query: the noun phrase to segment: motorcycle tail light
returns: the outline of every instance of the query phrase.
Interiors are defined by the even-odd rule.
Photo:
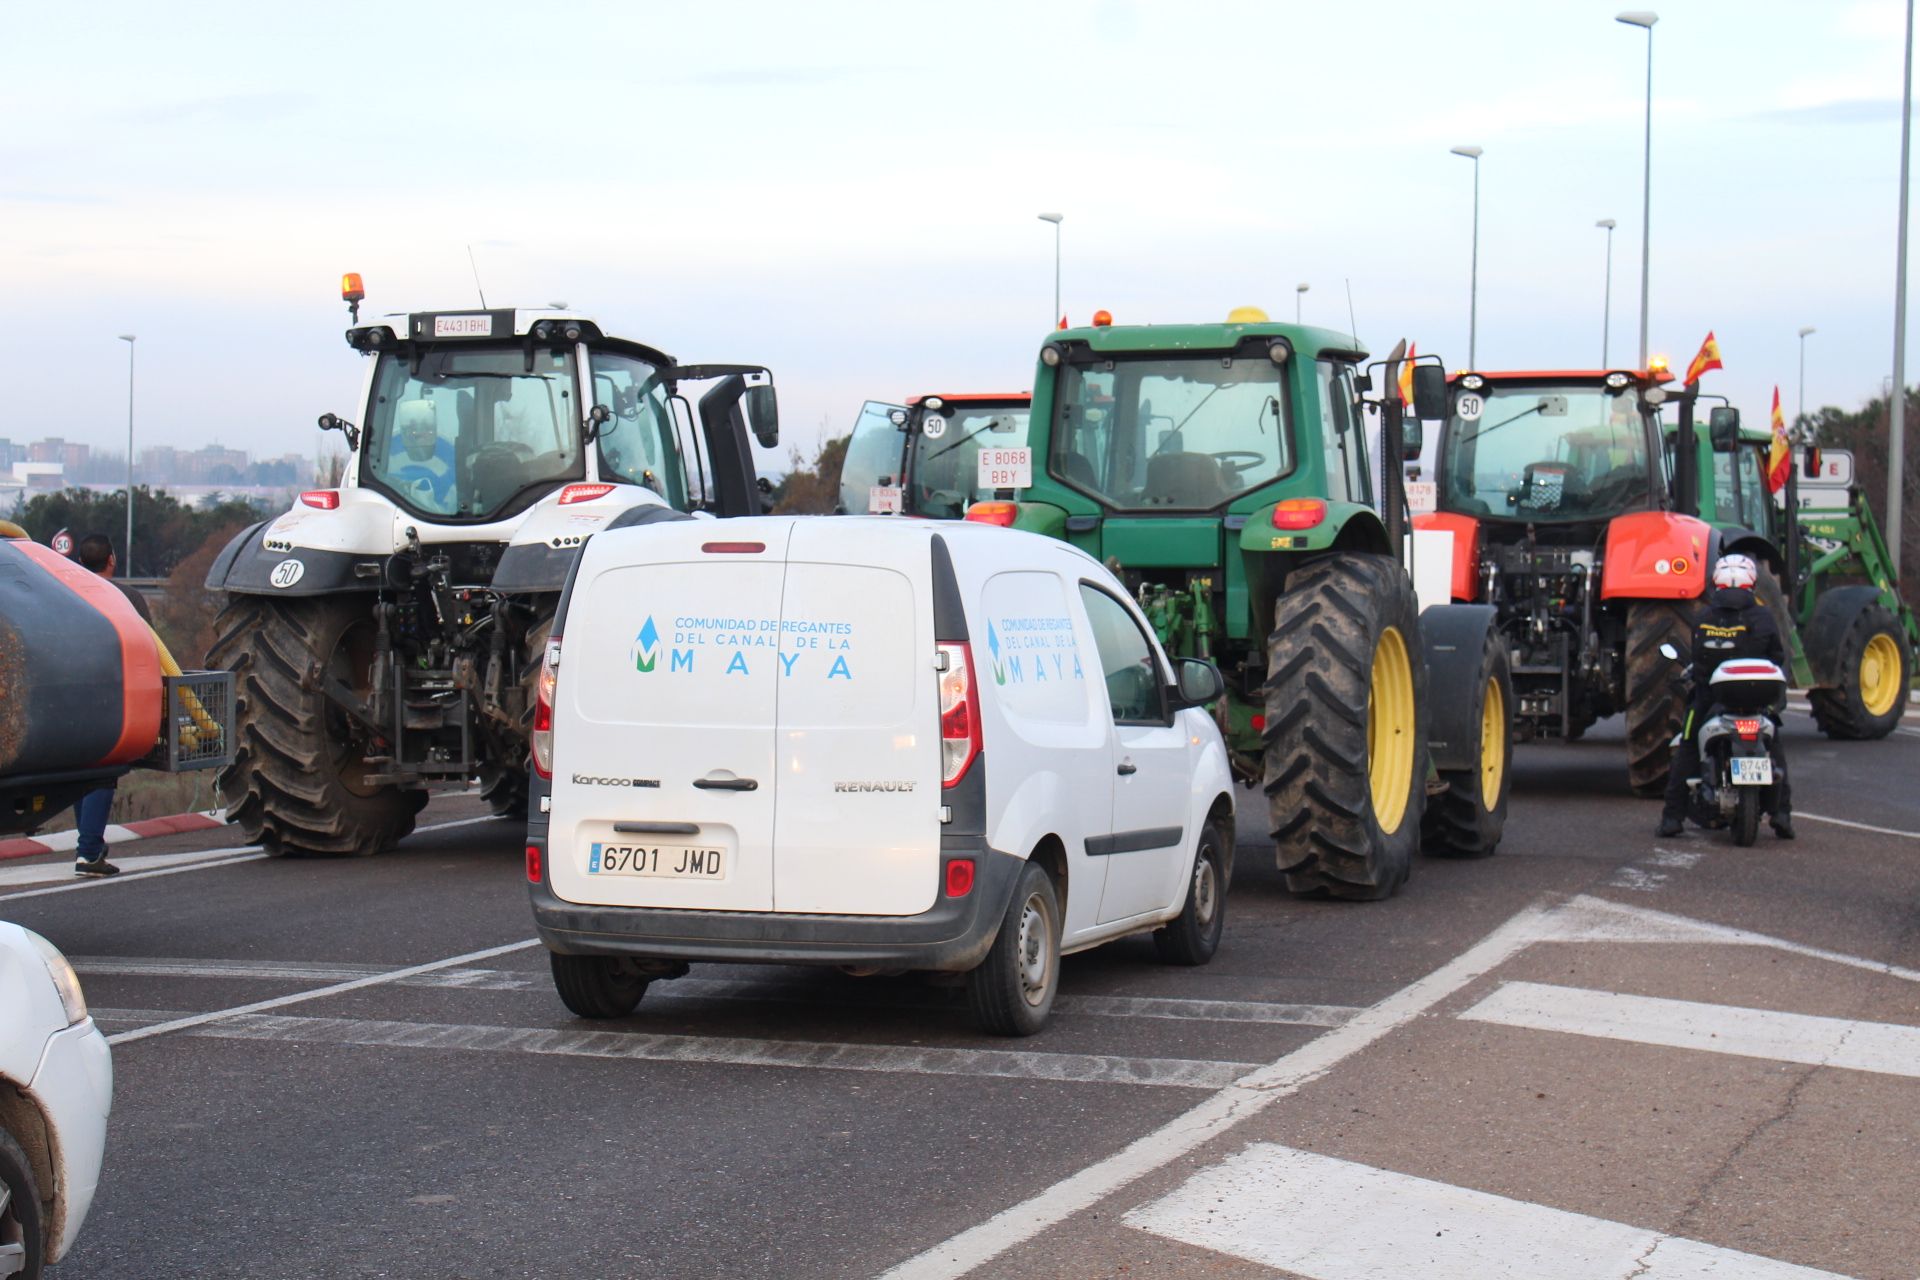
[[[1740,739],[1748,741],[1757,740],[1760,735],[1760,729],[1761,721],[1757,718],[1743,718],[1736,718],[1734,722],[1736,731]]]

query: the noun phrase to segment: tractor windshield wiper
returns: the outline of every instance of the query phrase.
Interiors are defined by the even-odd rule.
[[[1466,443],[1521,419],[1543,411],[1549,402],[1543,397],[1538,403],[1498,423],[1470,434],[1462,438],[1460,443]]]
[[[999,418],[989,418],[988,422],[950,443],[928,456],[923,462],[930,462],[959,447],[982,433],[991,429],[999,422]]]

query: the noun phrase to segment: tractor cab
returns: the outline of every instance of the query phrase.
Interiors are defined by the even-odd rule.
[[[899,405],[870,400],[863,405],[848,443],[837,506],[838,513],[903,514],[939,519],[960,519],[975,501],[1007,495],[1030,484],[1032,460],[1028,442],[1030,392],[921,395]]]

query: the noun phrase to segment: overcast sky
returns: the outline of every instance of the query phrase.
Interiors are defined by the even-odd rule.
[[[1612,363],[1637,355],[1645,32],[1614,22],[1619,2],[1155,4],[1092,0],[1031,4],[489,4],[8,5],[0,51],[0,436],[124,444],[127,332],[138,333],[138,441],[311,452],[320,411],[357,417],[362,360],[344,345],[338,274],[362,271],[374,311],[474,305],[469,244],[493,306],[563,300],[683,359],[764,361],[775,370],[789,442],[848,429],[861,401],[931,391],[1025,389],[1052,310],[1054,231],[1034,215],[1064,211],[1064,308],[1077,323],[1104,306],[1122,323],[1215,320],[1244,303],[1290,318],[1301,281],[1308,320],[1345,329],[1349,280],[1361,340],[1380,353],[1403,335],[1461,367],[1467,358],[1472,165],[1448,148],[1481,144],[1480,367],[1590,367],[1600,360],[1606,217],[1615,217]],[[1728,366],[1707,381],[1762,420],[1775,382],[1794,411],[1797,329],[1818,326],[1807,344],[1807,403],[1857,406],[1891,375],[1903,7],[1895,0],[1820,3],[1666,0],[1654,36],[1651,347],[1682,367],[1711,327]]]

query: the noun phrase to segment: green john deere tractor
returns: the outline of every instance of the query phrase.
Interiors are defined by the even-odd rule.
[[[1474,856],[1493,853],[1504,825],[1511,732],[1511,679],[1490,608],[1441,604],[1421,612],[1407,567],[1401,455],[1417,445],[1418,418],[1444,411],[1444,377],[1438,364],[1387,363],[1374,400],[1365,354],[1347,334],[1275,322],[1248,308],[1219,324],[1085,327],[1051,333],[1038,354],[1027,447],[995,458],[1001,485],[967,517],[1067,539],[1109,565],[1128,583],[1169,653],[1215,661],[1229,692],[1215,708],[1238,779],[1264,788],[1278,861],[1291,891],[1355,899],[1386,898],[1405,881],[1417,848]],[[1376,478],[1366,437],[1377,413],[1384,457]],[[1398,390],[1403,369],[1424,412],[1409,419]]]
[[[1766,481],[1773,433],[1765,428],[1743,427],[1736,407],[1713,407],[1705,436],[1696,435],[1697,511],[1722,534],[1722,550],[1746,552],[1761,565],[1760,596],[1773,610],[1788,643],[1795,686],[1806,689],[1816,722],[1830,738],[1875,740],[1891,732],[1905,710],[1920,642],[1920,625],[1897,591],[1888,550],[1868,503],[1852,485],[1852,457],[1844,451],[1796,447],[1787,469],[1783,502],[1777,502]]]

